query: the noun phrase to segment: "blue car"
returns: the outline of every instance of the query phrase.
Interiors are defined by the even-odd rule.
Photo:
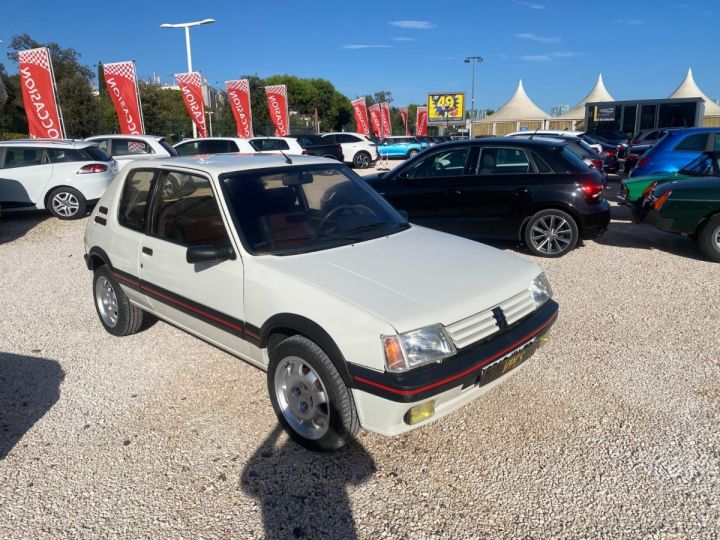
[[[630,173],[630,177],[644,176],[673,173],[677,171],[706,151],[720,151],[720,128],[700,128],[695,128],[671,130],[644,154],[638,161],[635,167]]]
[[[379,155],[390,158],[395,157],[406,159],[412,158],[424,149],[423,144],[413,137],[394,136],[386,138],[377,144]]]

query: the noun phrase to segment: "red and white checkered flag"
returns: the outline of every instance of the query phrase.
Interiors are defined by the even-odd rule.
[[[130,135],[144,134],[144,125],[141,108],[135,65],[132,61],[103,64],[103,70],[105,82],[117,114],[121,134]]]
[[[18,58],[20,63],[36,65],[46,70],[49,70],[49,65],[48,52],[47,48],[37,48],[28,50],[20,51],[18,53]]]
[[[276,136],[287,136],[289,133],[289,122],[288,107],[287,90],[285,85],[275,85],[271,86],[266,86],[265,88],[269,111],[271,119],[276,128],[275,132]]]
[[[237,129],[237,136],[246,138],[253,136],[251,104],[249,82],[247,79],[239,80],[226,81],[226,86],[228,98],[236,123]]]
[[[199,137],[207,137],[208,135],[205,117],[204,99],[203,98],[201,77],[199,72],[176,74],[175,76],[181,91],[186,107],[191,118],[197,128]]]
[[[192,72],[188,73],[176,74],[175,77],[179,85],[184,84],[199,87],[202,85],[201,81],[200,72]]]
[[[123,62],[103,64],[104,75],[107,77],[109,75],[120,76],[130,80],[135,81],[136,77],[135,67],[134,62]]]

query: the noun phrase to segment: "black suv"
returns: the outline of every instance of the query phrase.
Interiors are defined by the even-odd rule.
[[[501,138],[482,138],[438,144],[389,172],[365,177],[369,184],[397,208],[406,212],[413,223],[476,239],[518,240],[523,242],[534,255],[558,258],[573,249],[580,238],[591,239],[605,231],[610,221],[609,204],[603,196],[603,179],[599,172],[589,167],[562,142]]]

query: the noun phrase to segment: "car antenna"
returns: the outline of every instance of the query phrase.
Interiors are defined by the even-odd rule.
[[[286,161],[286,164],[293,164],[293,163],[289,157],[284,153],[282,149],[279,149],[280,153],[282,154]]]
[[[540,128],[536,128],[536,130],[530,135],[529,140],[532,140],[533,138],[537,133],[539,129]]]

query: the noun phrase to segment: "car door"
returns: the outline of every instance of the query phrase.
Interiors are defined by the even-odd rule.
[[[466,176],[476,156],[472,145],[461,145],[430,152],[425,156],[410,163],[394,174],[388,174],[385,178],[373,183],[373,187],[395,207],[408,213],[409,220],[416,224],[455,234],[463,234],[464,204],[462,199]]]
[[[235,259],[216,262],[191,264],[186,261],[187,248],[195,246],[231,246],[226,222],[219,207],[217,196],[209,177],[196,173],[190,173],[174,170],[164,170],[156,182],[147,232],[140,247],[140,276],[145,290],[155,311],[175,324],[239,355],[248,356],[249,348],[245,338],[243,290],[243,262],[238,255]],[[169,184],[174,189],[162,189]]]
[[[526,214],[531,203],[533,186],[539,181],[538,174],[527,152],[522,148],[510,146],[482,146],[475,171],[468,177],[463,196],[465,220],[465,232],[468,236],[475,237],[505,239],[517,237],[522,217]]]
[[[46,149],[38,146],[7,146],[2,149],[5,155],[0,157],[0,202],[10,207],[32,206],[42,202],[46,192],[46,188],[52,177],[53,167]]]

